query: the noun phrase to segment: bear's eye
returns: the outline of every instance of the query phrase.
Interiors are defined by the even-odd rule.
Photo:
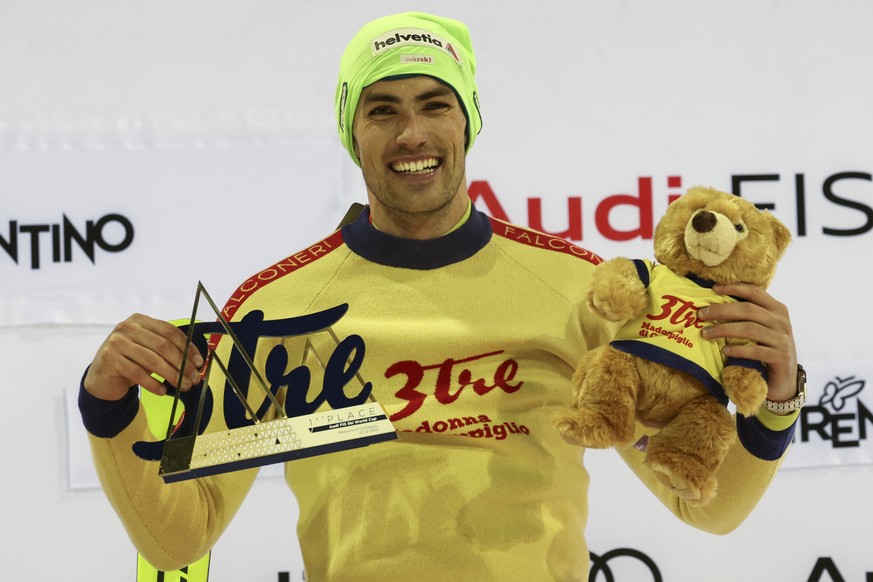
[[[738,223],[734,225],[735,229],[738,233],[742,233],[745,232],[745,227],[743,224],[739,223]]]

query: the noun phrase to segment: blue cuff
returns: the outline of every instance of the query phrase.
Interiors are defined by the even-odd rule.
[[[744,448],[757,458],[767,461],[775,461],[782,457],[793,439],[796,423],[781,431],[773,431],[767,428],[755,416],[747,417],[737,414],[736,419],[738,437]]]
[[[92,435],[102,438],[111,438],[116,436],[126,428],[132,422],[138,411],[139,405],[138,386],[132,386],[124,397],[116,401],[105,400],[97,398],[84,389],[84,378],[87,373],[87,368],[80,381],[80,388],[78,398],[78,405],[84,426]]]

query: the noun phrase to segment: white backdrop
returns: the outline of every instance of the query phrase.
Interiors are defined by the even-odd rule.
[[[420,9],[462,19],[470,26],[477,51],[484,128],[468,160],[468,178],[479,208],[519,223],[567,235],[603,256],[651,257],[651,241],[633,232],[663,212],[669,195],[699,183],[735,191],[771,209],[796,235],[770,291],[791,308],[800,358],[810,371],[811,397],[787,463],[758,509],[735,533],[719,538],[690,529],[664,511],[608,450],[587,453],[592,482],[588,537],[593,553],[628,547],[648,555],[668,582],[733,581],[753,570],[755,581],[860,580],[873,575],[868,528],[873,516],[873,387],[873,346],[868,333],[873,320],[866,260],[873,249],[873,37],[873,5],[863,0],[607,1],[561,0],[518,11],[505,2],[285,1],[0,0],[0,364],[9,398],[2,430],[5,456],[0,483],[0,580],[133,581],[136,554],[92,477],[73,401],[80,374],[113,324],[136,310],[167,319],[187,315],[198,278],[220,302],[244,277],[324,236],[352,201],[364,199],[360,176],[335,137],[332,99],[343,44],[367,19],[401,10]],[[302,579],[294,532],[296,506],[283,481],[267,470],[214,553],[211,581]],[[608,562],[618,582],[646,582],[654,576],[631,557]],[[241,560],[261,543],[255,564]]]

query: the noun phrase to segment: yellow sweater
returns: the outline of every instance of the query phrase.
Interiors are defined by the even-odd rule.
[[[285,477],[299,504],[298,538],[310,582],[478,580],[587,580],[588,554],[585,539],[588,480],[581,450],[562,441],[550,419],[571,404],[570,376],[581,353],[608,341],[615,330],[590,314],[584,300],[591,271],[601,259],[567,241],[496,221],[474,210],[466,224],[438,240],[404,241],[374,230],[365,212],[358,221],[247,279],[226,303],[225,313],[232,321],[281,319],[348,304],[348,310],[332,328],[338,339],[356,338],[361,376],[400,432],[398,440],[286,463]],[[130,451],[135,441],[152,440],[133,389],[125,403],[104,403],[81,393],[80,404],[103,487],[139,551],[156,567],[169,570],[193,561],[208,551],[226,527],[252,484],[255,469],[166,484],[157,475],[157,463],[142,461]],[[742,445],[738,443],[719,472],[720,495],[705,511],[688,508],[661,487],[641,463],[643,454],[632,448],[619,452],[663,502],[686,522],[709,531],[726,532],[738,525],[757,502],[778,466],[778,459],[787,447],[786,431],[772,431],[753,418]],[[322,368],[304,355],[307,338],[319,354],[330,354],[336,342],[326,331],[291,337],[261,337],[253,358],[284,396],[286,382],[290,415],[318,396],[323,378]],[[210,382],[215,398],[209,431],[241,421],[234,395],[222,394],[222,382]],[[358,396],[363,387],[348,383],[346,397]],[[231,345],[222,339],[217,352],[228,358]],[[303,363],[310,374],[306,399],[306,374],[291,371]],[[260,407],[264,397],[250,390],[253,408]]]
[[[726,406],[728,398],[721,384],[722,372],[726,364],[751,368],[765,374],[765,368],[761,362],[736,358],[724,358],[721,349],[727,342],[723,339],[705,341],[701,335],[702,325],[696,318],[698,309],[709,305],[736,302],[736,298],[715,293],[712,289],[713,283],[690,275],[677,274],[665,265],[654,264],[650,261],[636,259],[634,263],[646,288],[650,301],[650,308],[627,322],[618,330],[611,344],[618,349],[642,358],[681,370],[695,378]]]

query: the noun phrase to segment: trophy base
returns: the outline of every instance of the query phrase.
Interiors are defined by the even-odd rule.
[[[374,401],[366,404],[301,416],[265,421],[249,426],[196,436],[170,438],[165,442],[159,473],[166,483],[170,483],[250,468],[361,447],[397,438],[397,433],[379,404]]]

